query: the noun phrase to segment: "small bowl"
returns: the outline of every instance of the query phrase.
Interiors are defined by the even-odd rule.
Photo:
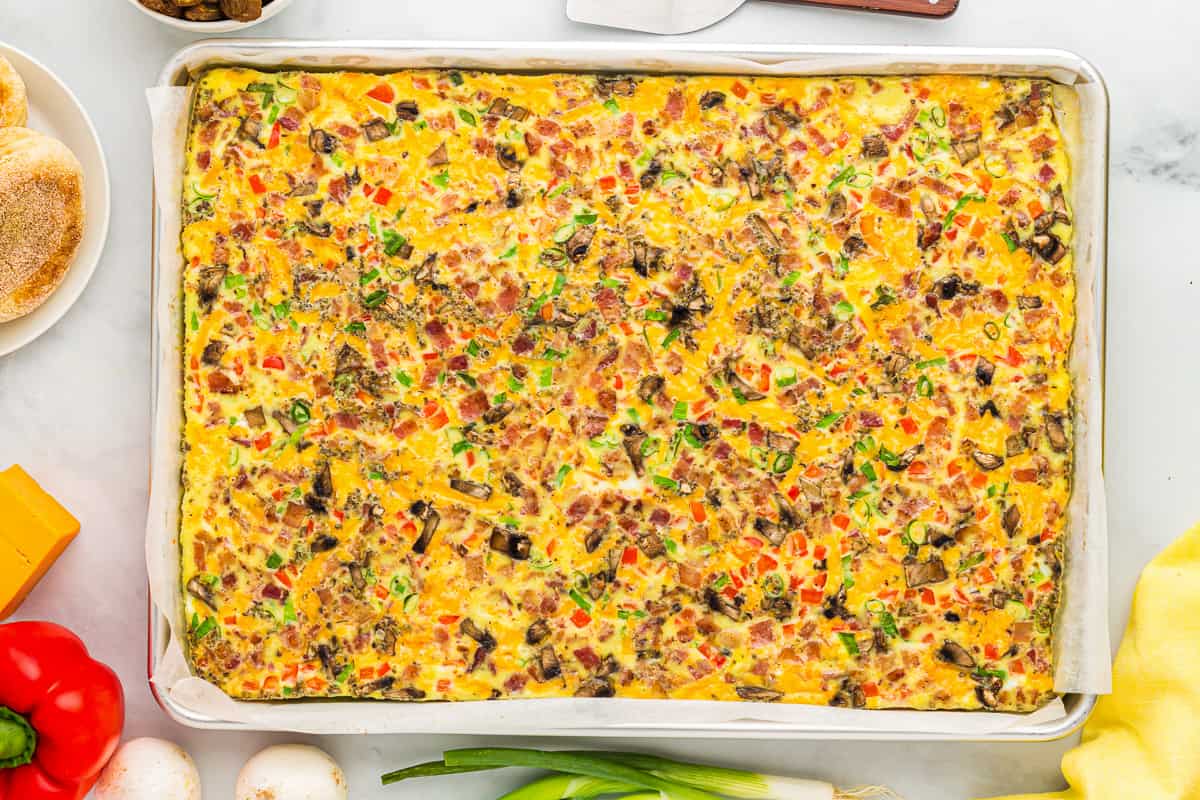
[[[267,21],[283,11],[295,1],[293,0],[276,0],[265,6],[262,15],[256,20],[245,22],[233,20],[223,20],[207,22],[193,21],[173,17],[153,11],[143,5],[137,0],[128,0],[132,5],[140,11],[162,23],[178,29],[199,33],[222,33],[246,29]]]

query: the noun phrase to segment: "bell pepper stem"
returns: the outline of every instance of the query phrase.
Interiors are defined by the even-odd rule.
[[[36,745],[36,733],[27,720],[22,716],[4,706],[0,706],[0,770],[22,766],[31,762]]]

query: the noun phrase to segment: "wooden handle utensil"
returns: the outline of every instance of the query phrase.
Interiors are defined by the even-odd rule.
[[[930,17],[945,17],[954,13],[958,6],[960,0],[776,0],[781,2],[861,9]]]

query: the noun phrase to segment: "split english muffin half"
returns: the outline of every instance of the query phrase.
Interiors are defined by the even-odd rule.
[[[27,120],[27,101],[26,90],[23,80],[11,64],[4,57],[0,55],[0,128],[15,126],[23,126]]]
[[[61,283],[69,268],[82,238],[84,223],[83,180],[82,167],[72,152],[59,141],[32,130],[20,127],[0,128],[0,323],[28,314],[44,302]]]

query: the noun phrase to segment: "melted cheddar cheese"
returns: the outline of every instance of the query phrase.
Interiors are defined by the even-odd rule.
[[[1069,163],[1048,84],[986,77],[842,78],[517,75],[448,71],[318,74],[217,69],[198,80],[188,140],[183,202],[185,423],[181,544],[189,658],[197,673],[236,698],[369,697],[420,701],[565,696],[777,701],[866,707],[1032,709],[1052,698],[1052,640],[1071,478],[1071,380],[1067,362],[1074,322]]]

